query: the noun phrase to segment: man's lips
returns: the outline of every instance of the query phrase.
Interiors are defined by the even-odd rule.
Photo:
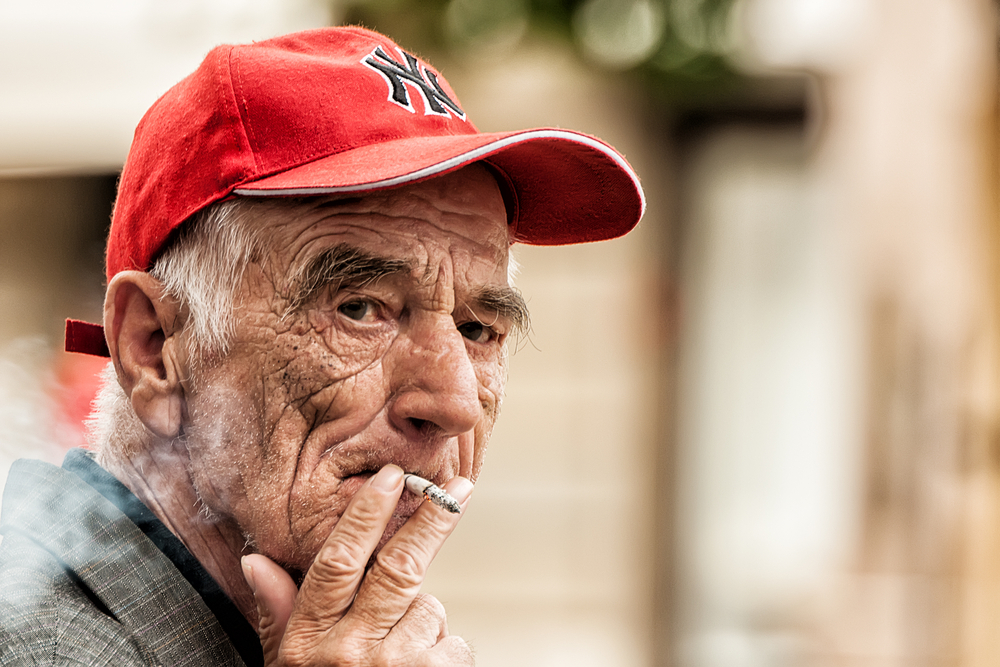
[[[458,472],[455,459],[462,454],[459,439],[453,436],[409,437],[398,432],[388,425],[375,420],[367,423],[367,427],[359,430],[328,422],[316,427],[307,439],[305,452],[315,453],[318,458],[314,463],[304,462],[306,466],[321,465],[331,474],[340,479],[356,476],[371,476],[387,465],[392,464],[399,466],[404,472],[415,474],[440,485],[446,482]]]
[[[451,478],[447,472],[450,467],[446,456],[438,455],[403,461],[400,455],[414,448],[407,445],[395,447],[382,447],[372,450],[339,451],[331,462],[335,464],[330,472],[336,477],[345,481],[352,478],[368,479],[387,465],[396,465],[406,473],[419,476],[441,486]]]
[[[428,480],[440,486],[444,483],[438,479],[442,475],[430,473],[417,469],[410,469],[405,466],[393,462],[382,465],[357,470],[353,469],[344,469],[339,476],[342,480],[357,478],[361,478],[366,480],[378,473],[385,465],[395,464],[402,469],[405,474],[413,474]]]
[[[351,499],[371,477],[379,471],[375,470],[367,470],[342,477],[338,494],[341,494]],[[407,518],[414,513],[424,501],[423,497],[412,494],[404,489],[398,502],[393,515],[398,517]]]

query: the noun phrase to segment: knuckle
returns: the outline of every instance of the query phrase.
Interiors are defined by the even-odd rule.
[[[379,496],[372,496],[369,488],[362,488],[358,492],[338,523],[349,526],[351,530],[369,528],[373,525],[380,522],[384,511],[384,499]]]
[[[435,508],[433,508],[439,511],[427,512],[426,515],[424,532],[432,534],[441,537],[447,536],[455,527],[462,515],[457,515]]]
[[[320,551],[310,569],[310,575],[318,583],[324,583],[328,584],[357,578],[363,570],[367,556],[360,553],[356,546],[339,542],[328,544]]]
[[[300,637],[287,636],[282,646],[280,664],[284,667],[301,667],[321,665],[333,667],[352,667],[369,664],[371,645],[357,637],[333,632],[323,632]]]
[[[384,549],[376,556],[376,564],[379,578],[383,579],[383,584],[388,584],[399,590],[410,590],[418,587],[422,584],[426,569],[421,559],[407,550],[401,549]]]
[[[438,599],[431,595],[421,593],[416,596],[410,606],[410,612],[427,618],[437,620],[445,619],[447,615],[444,605]]]

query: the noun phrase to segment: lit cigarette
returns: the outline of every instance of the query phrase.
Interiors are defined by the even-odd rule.
[[[459,504],[456,500],[441,488],[429,481],[411,473],[404,474],[405,485],[408,490],[415,495],[422,496],[427,500],[440,507],[452,513],[460,513],[461,511]]]

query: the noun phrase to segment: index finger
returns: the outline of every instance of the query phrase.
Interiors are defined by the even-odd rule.
[[[404,615],[419,592],[429,566],[445,541],[457,525],[462,515],[451,513],[430,503],[424,503],[385,545],[378,554],[374,563],[363,581],[352,606],[342,623],[362,625],[373,637],[384,637]],[[473,489],[472,483],[463,477],[455,477],[444,487],[464,508]]]
[[[296,610],[288,626],[308,620],[315,623],[319,629],[325,630],[342,618],[352,602],[364,575],[365,569],[386,528],[396,507],[403,488],[403,470],[396,465],[387,465],[359,489],[320,550],[305,577],[296,600]]]

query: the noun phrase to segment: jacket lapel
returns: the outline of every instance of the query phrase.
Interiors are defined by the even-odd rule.
[[[58,558],[83,581],[125,627],[165,665],[240,665],[244,664],[214,616],[200,597],[169,560],[117,507],[72,473],[40,461],[20,460],[12,465],[3,499],[0,534],[16,531],[35,541]]]

